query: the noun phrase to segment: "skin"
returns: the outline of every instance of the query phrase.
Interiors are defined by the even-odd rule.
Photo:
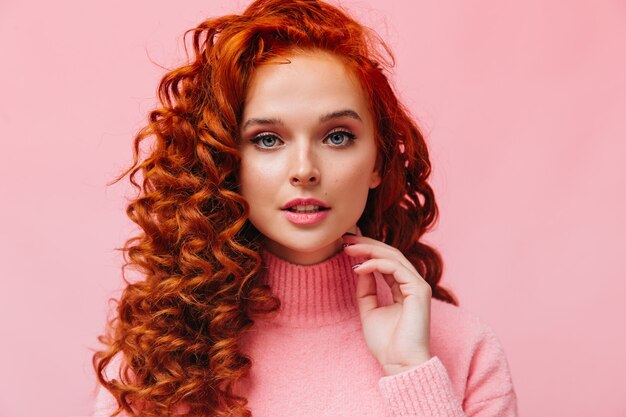
[[[250,204],[250,221],[265,237],[264,245],[267,250],[292,263],[306,265],[319,263],[332,256],[342,249],[342,233],[356,231],[356,224],[364,209],[369,190],[379,185],[382,180],[376,168],[377,151],[372,118],[368,110],[368,103],[357,81],[338,58],[326,53],[316,52],[289,56],[289,64],[279,64],[286,59],[279,59],[258,67],[252,74],[245,99],[240,135],[241,166],[240,171],[240,192]],[[287,202],[297,197],[316,198],[325,202],[331,207],[326,219],[315,224],[301,225],[293,223],[284,216],[281,207]],[[320,122],[321,116],[344,110],[354,111],[359,118],[344,116]],[[280,119],[282,123],[254,123],[254,119]],[[343,131],[357,135],[353,143]],[[261,134],[266,136],[255,144],[251,140]]]
[[[381,185],[380,168],[372,119],[366,97],[358,81],[339,58],[325,51],[294,53],[256,68],[249,81],[240,129],[240,150],[242,157],[240,171],[240,192],[250,205],[250,221],[264,236],[264,248],[290,263],[305,265],[320,263],[343,250],[350,256],[362,256],[368,259],[354,270],[358,277],[356,295],[364,336],[369,350],[380,363],[385,375],[391,375],[412,369],[430,359],[430,312],[431,288],[399,250],[369,237],[345,235],[347,231],[355,234],[357,221],[363,212],[369,190]],[[311,197],[327,202],[331,209],[323,221],[309,225],[294,224],[285,217],[281,209],[286,202],[297,197]],[[394,303],[387,306],[378,306],[374,273],[379,271],[391,289]],[[352,118],[344,112],[342,116],[320,121],[322,116],[348,110],[354,112]],[[352,144],[348,136],[341,131],[356,135]]]

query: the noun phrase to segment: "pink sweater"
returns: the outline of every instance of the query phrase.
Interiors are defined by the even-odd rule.
[[[356,275],[350,266],[366,259],[350,257],[342,251],[319,264],[304,266],[289,263],[262,249],[261,255],[269,269],[266,279],[283,303],[280,314],[275,319],[257,319],[251,332],[245,335],[242,348],[253,360],[250,376],[234,391],[247,397],[253,417],[333,416],[337,417],[466,416],[481,417],[496,416],[507,417],[518,416],[517,399],[505,354],[497,337],[491,329],[479,319],[465,310],[436,299],[431,300],[431,359],[399,374],[385,376],[379,364],[369,352],[363,337],[355,294]],[[108,416],[117,406],[109,392],[101,387],[96,399],[95,417]],[[375,273],[380,302],[385,305],[391,304],[391,292],[380,274]]]

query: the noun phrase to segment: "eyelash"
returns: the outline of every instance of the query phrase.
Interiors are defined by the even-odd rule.
[[[356,135],[349,131],[340,129],[329,132],[325,139],[329,138],[331,135],[339,133],[343,134],[347,139],[342,145],[333,145],[333,147],[340,148],[345,148],[353,144],[356,139]],[[263,138],[270,137],[276,138],[280,140],[276,135],[268,133],[262,133],[249,140],[253,143],[258,146],[258,144]],[[270,150],[276,147],[259,147],[260,149],[265,150]]]

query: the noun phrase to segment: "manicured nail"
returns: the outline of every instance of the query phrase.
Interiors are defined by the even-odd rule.
[[[359,263],[352,266],[352,268],[353,270],[357,268],[363,264],[361,263]]]

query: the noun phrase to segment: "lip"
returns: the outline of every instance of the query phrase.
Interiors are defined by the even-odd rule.
[[[293,206],[300,205],[313,205],[322,207],[326,208],[330,208],[328,204],[320,200],[313,198],[297,198],[289,201],[283,205],[282,210],[285,210]]]
[[[317,223],[325,219],[328,214],[330,210],[324,210],[312,213],[298,213],[287,210],[283,210],[283,213],[288,220],[296,224],[312,224]]]

